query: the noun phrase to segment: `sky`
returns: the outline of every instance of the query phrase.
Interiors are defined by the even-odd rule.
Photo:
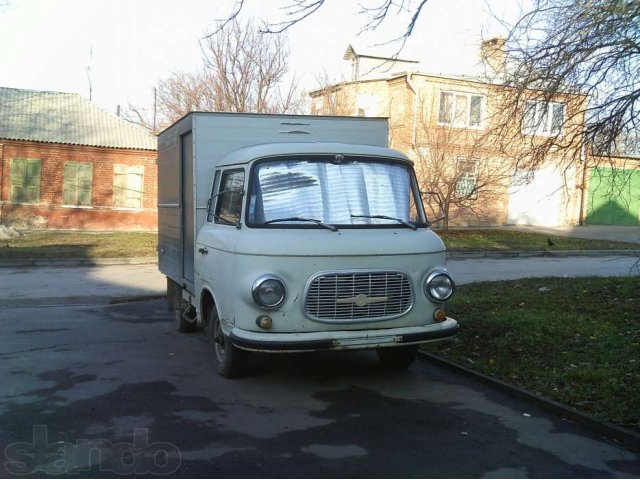
[[[152,90],[160,79],[167,78],[171,73],[195,71],[201,66],[200,39],[214,28],[217,20],[225,18],[233,11],[234,0],[1,0],[0,5],[0,86],[5,87],[78,93],[87,98],[91,95],[91,100],[111,113],[130,104],[146,108],[154,102]],[[396,53],[399,44],[384,45],[403,31],[409,19],[408,13],[393,9],[383,24],[372,32],[360,33],[367,20],[360,5],[377,6],[382,0],[327,0],[317,12],[288,30],[290,75],[294,75],[303,90],[318,88],[318,78],[325,74],[336,81],[348,77],[349,64],[342,58],[348,46],[353,45],[356,52],[382,56]],[[521,0],[429,0],[412,35],[400,54],[400,58],[420,61],[420,72],[463,74],[477,65],[480,40],[505,33],[502,22],[513,23],[521,11]],[[276,22],[284,18],[284,9],[292,0],[246,0],[241,17]]]

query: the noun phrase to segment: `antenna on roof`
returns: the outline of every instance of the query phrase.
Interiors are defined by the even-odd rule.
[[[92,45],[90,45],[89,54],[89,63],[87,67],[86,68],[87,75],[89,88],[89,99],[91,102],[92,98],[92,84],[91,73],[93,57]]]

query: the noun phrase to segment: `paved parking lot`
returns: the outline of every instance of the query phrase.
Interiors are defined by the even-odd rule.
[[[513,477],[640,477],[640,459],[637,454],[617,446],[576,425],[421,359],[405,373],[383,370],[372,352],[329,354],[252,356],[249,377],[228,381],[215,375],[211,350],[201,334],[176,334],[163,300],[107,305],[7,308],[0,310],[3,332],[0,343],[0,476],[47,475],[107,476],[144,474],[206,477]]]

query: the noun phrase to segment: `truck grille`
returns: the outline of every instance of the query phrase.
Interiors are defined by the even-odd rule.
[[[412,290],[407,276],[398,272],[332,272],[318,275],[312,279],[308,287],[305,300],[305,314],[312,319],[323,321],[366,321],[387,319],[400,316],[408,311],[412,305]]]

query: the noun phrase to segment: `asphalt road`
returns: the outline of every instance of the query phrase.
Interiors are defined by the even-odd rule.
[[[108,303],[113,298],[135,298],[164,295],[166,291],[166,280],[155,264],[138,265],[117,265],[86,267],[32,267],[0,268],[0,308],[30,305],[55,305]],[[480,281],[516,279],[525,277],[570,276],[623,276],[640,274],[640,266],[636,257],[622,256],[603,256],[599,257],[567,257],[549,258],[545,257],[519,258],[486,258],[452,259],[447,262],[447,267],[452,273],[457,284]]]
[[[640,259],[632,256],[598,256],[596,257],[553,257],[507,258],[498,259],[490,258],[455,260],[447,260],[447,267],[452,274],[457,284],[471,283],[480,281],[509,280],[531,277],[574,277],[597,276],[606,277],[640,275]]]
[[[177,334],[162,300],[111,305],[5,308],[0,311],[0,379],[0,477],[63,475],[91,477],[169,474],[184,477],[371,477],[581,477],[640,477],[640,456],[603,440],[583,428],[421,359],[405,373],[383,370],[372,352],[328,354],[252,356],[249,377],[228,381],[214,374],[213,357],[201,334]]]

